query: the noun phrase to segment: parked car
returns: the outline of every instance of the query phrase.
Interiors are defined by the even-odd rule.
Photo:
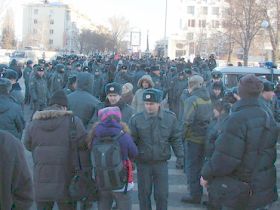
[[[279,82],[280,76],[280,71],[279,69],[260,67],[246,67],[232,66],[228,66],[226,67],[217,67],[213,70],[215,71],[219,71],[223,74],[223,78],[224,85],[228,88],[236,87],[238,84],[239,79],[244,75],[247,74],[254,74],[257,76],[264,77],[268,80],[272,81],[275,83]]]

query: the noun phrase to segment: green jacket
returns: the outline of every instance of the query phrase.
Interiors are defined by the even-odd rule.
[[[213,113],[210,97],[208,92],[206,88],[202,87],[203,88],[196,89],[192,92],[190,97],[186,99],[184,103],[183,120],[183,135],[185,140],[200,144],[204,144],[208,126],[211,120]]]
[[[135,114],[131,119],[130,124],[131,134],[138,148],[139,156],[138,154],[137,160],[140,162],[150,162],[165,161],[171,158],[171,147],[177,157],[182,158],[183,156],[183,147],[182,142],[180,138],[181,135],[179,129],[178,122],[176,118],[175,114],[167,110],[160,109],[160,110],[157,116],[149,116],[146,111]]]

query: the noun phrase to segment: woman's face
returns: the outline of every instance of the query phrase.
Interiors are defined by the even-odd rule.
[[[145,79],[142,83],[143,90],[144,89],[145,89],[149,88],[149,84]]]

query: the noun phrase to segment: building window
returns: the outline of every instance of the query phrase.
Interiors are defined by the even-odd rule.
[[[195,27],[195,20],[193,19],[189,20],[188,21],[188,27]]]
[[[34,19],[34,24],[37,24],[38,23],[37,19]]]
[[[219,7],[212,7],[212,15],[217,15],[218,17],[219,13]]]
[[[202,14],[204,15],[208,15],[208,7],[202,7]]]
[[[38,9],[34,9],[34,14],[37,15],[38,13]]]
[[[49,39],[49,44],[52,45],[53,44],[53,40],[51,39]]]
[[[53,25],[54,24],[54,20],[52,20],[54,19],[50,20],[50,24]]]
[[[188,6],[187,9],[187,14],[195,15],[194,14],[195,7],[193,6]]]
[[[55,32],[53,31],[55,30],[51,29],[49,30],[50,34],[53,34]]]
[[[187,40],[193,40],[194,38],[194,33],[187,33]]]
[[[206,28],[206,20],[199,20],[199,27],[202,28]]]

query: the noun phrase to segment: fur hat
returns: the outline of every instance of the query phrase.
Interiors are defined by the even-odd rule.
[[[66,95],[64,91],[62,90],[58,90],[60,91],[55,92],[52,96],[49,103],[50,106],[56,104],[58,105],[67,107],[68,103],[68,100]]]
[[[275,86],[274,83],[267,80],[264,80],[263,83],[264,86],[263,91],[269,92],[270,91],[274,91],[275,90]]]
[[[109,121],[110,120],[114,120],[120,122],[120,121],[122,117],[121,111],[120,111],[119,107],[115,106],[113,107],[107,107],[99,110],[98,112],[98,116],[101,122]]]
[[[263,88],[264,86],[262,81],[257,77],[253,74],[247,74],[240,79],[238,87],[238,91],[241,98],[257,98],[263,90]]]
[[[0,78],[0,94],[8,94],[10,91],[12,87],[12,85],[9,79],[4,78]]]
[[[4,77],[8,79],[13,79],[17,80],[18,78],[18,73],[15,71],[11,69],[7,69],[5,73],[4,72]]]
[[[148,102],[150,102],[161,103],[163,95],[162,91],[154,88],[148,88],[150,89],[146,89],[143,93],[143,101]]]
[[[116,94],[121,95],[122,93],[122,86],[118,83],[114,82],[112,83],[108,83],[105,87],[105,91],[106,95],[111,94],[109,93],[113,94]]]

